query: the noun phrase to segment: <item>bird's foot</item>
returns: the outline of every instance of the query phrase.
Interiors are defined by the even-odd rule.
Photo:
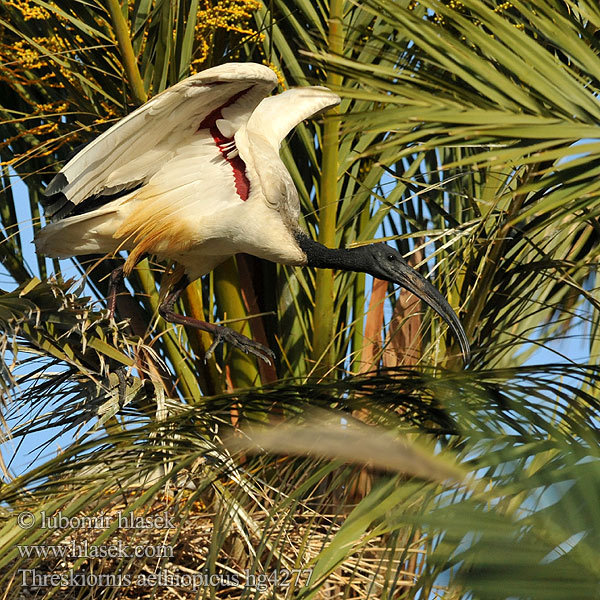
[[[205,353],[205,362],[211,357],[216,347],[222,342],[226,342],[246,353],[253,354],[271,366],[271,359],[275,360],[275,355],[273,351],[265,346],[225,326],[218,326],[214,332],[214,341]]]

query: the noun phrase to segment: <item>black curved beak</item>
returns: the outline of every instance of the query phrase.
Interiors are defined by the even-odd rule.
[[[430,282],[425,279],[416,271],[406,264],[396,264],[397,267],[394,279],[387,277],[392,283],[395,283],[408,290],[426,303],[441,316],[443,320],[447,323],[456,339],[458,340],[465,364],[469,363],[471,356],[470,346],[465,332],[456,314],[443,296]]]
[[[299,246],[305,252],[307,265],[319,268],[329,268],[368,273],[375,277],[397,284],[411,292],[425,302],[439,314],[449,326],[460,346],[465,364],[470,361],[471,356],[469,343],[465,332],[458,318],[449,304],[439,291],[408,264],[398,251],[382,243],[378,243],[349,249],[330,249],[311,239],[302,231],[298,229],[293,233]]]

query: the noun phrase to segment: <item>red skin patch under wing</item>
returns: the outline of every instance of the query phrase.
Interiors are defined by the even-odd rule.
[[[226,145],[232,142],[234,138],[227,138],[223,136],[216,125],[216,121],[222,118],[222,109],[232,104],[242,96],[249,91],[249,88],[234,95],[224,104],[206,116],[198,127],[198,131],[204,129],[208,129],[214,141],[222,155],[231,166],[233,170],[235,188],[242,201],[247,201],[250,191],[250,183],[246,174],[246,166],[239,154],[235,157],[229,158],[226,153],[227,150]]]

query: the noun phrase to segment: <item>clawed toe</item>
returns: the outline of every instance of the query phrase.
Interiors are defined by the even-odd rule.
[[[173,312],[173,307],[185,287],[189,284],[189,280],[184,275],[175,285],[162,301],[158,308],[159,314],[168,322],[175,323],[205,331],[213,335],[215,339],[205,354],[205,362],[211,357],[216,347],[221,343],[225,341],[246,353],[253,354],[271,366],[271,359],[275,359],[275,355],[270,349],[227,327],[217,325]]]
[[[275,360],[275,355],[272,350],[257,342],[233,330],[221,325],[216,331],[214,335],[214,341],[205,353],[205,362],[211,357],[216,347],[221,343],[225,341],[231,344],[245,353],[253,354],[271,366],[271,359]]]

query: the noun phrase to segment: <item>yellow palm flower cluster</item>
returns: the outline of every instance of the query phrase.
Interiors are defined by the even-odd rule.
[[[471,16],[472,23],[477,26],[481,26],[481,21],[471,15],[471,11],[459,0],[443,0],[445,5],[452,10],[462,15]],[[509,1],[505,1],[497,3],[493,10],[495,13],[510,18],[512,13],[514,14],[515,7],[513,3]],[[447,21],[443,14],[435,12],[432,14],[428,14],[427,18],[434,22],[434,23],[443,27],[447,27]],[[419,0],[410,0],[407,9],[413,12],[419,5]],[[522,30],[525,28],[523,23],[518,22],[514,24],[515,28]],[[461,39],[465,40],[464,35]]]
[[[278,84],[281,88],[286,89],[287,87],[284,76],[280,68],[272,62],[263,59],[263,63],[267,66],[273,71],[277,74]]]
[[[32,152],[39,157],[52,153],[55,149],[66,142],[66,137],[55,144],[45,143],[48,139],[55,138],[58,127],[58,118],[69,111],[70,104],[67,98],[57,98],[58,94],[56,90],[63,86],[56,78],[57,64],[52,62],[52,57],[65,57],[71,49],[62,36],[56,35],[54,31],[43,32],[47,35],[22,36],[8,27],[0,27],[0,84],[3,88],[1,101],[7,134],[0,139],[0,149],[11,147],[13,156],[2,164],[15,164],[24,157],[15,151],[21,139],[30,141],[24,145],[33,146]],[[47,22],[51,16],[49,11],[30,0],[6,0],[3,5],[3,17],[17,14],[26,23],[33,22]],[[35,30],[42,32],[42,27]],[[49,121],[48,117],[56,117]],[[18,27],[18,20],[14,25]]]
[[[197,22],[195,28],[197,47],[191,66],[192,74],[196,73],[199,67],[210,57],[214,42],[215,36],[222,32],[228,32],[230,35],[233,57],[237,57],[236,44],[242,43],[245,39],[256,36],[261,40],[264,35],[256,32],[251,26],[252,15],[262,4],[257,0],[222,0],[218,2],[204,0],[197,16]]]
[[[43,20],[47,20],[50,16],[47,10],[40,6],[33,3],[28,0],[5,0],[5,6],[11,7],[12,6],[20,11],[26,21],[33,19]]]

